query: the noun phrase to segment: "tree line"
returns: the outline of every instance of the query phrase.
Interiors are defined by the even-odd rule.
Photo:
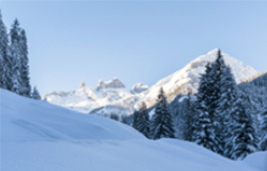
[[[7,33],[7,29],[2,19],[1,10],[0,13],[0,87],[4,89],[8,90],[20,95],[36,99],[40,99],[39,93],[36,87],[32,90],[31,89],[29,73],[29,65],[28,52],[27,39],[25,30],[21,28],[17,19],[16,18],[12,25],[9,33]]]
[[[139,111],[134,112],[133,127],[145,135],[148,139],[173,138],[179,138],[188,141],[194,142],[210,150],[233,160],[244,159],[247,155],[256,151],[267,150],[267,109],[266,94],[263,95],[264,99],[261,106],[257,105],[252,99],[249,90],[245,91],[237,85],[230,67],[226,65],[219,49],[216,60],[212,63],[208,63],[205,67],[205,73],[201,75],[198,93],[193,95],[190,91],[179,107],[179,117],[174,113],[170,113],[167,104],[163,89],[161,87],[159,94],[154,114],[150,120],[146,107],[144,102]],[[179,131],[181,135],[177,136],[176,131]],[[262,81],[257,81],[262,83]]]

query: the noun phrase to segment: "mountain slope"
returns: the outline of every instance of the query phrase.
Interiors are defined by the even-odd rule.
[[[53,104],[75,110],[84,113],[88,113],[94,111],[94,113],[98,112],[98,114],[103,115],[114,113],[119,115],[132,113],[132,107],[138,97],[138,94],[133,95],[130,91],[128,91],[120,80],[116,78],[105,83],[101,79],[96,88],[92,88],[88,87],[82,82],[77,90],[68,92],[56,92],[48,93],[43,97],[47,101]]]
[[[186,171],[192,171],[196,170],[203,171],[223,170],[234,171],[238,170],[247,171],[262,171],[266,169],[265,162],[267,155],[266,153],[256,153],[250,156],[244,161],[238,162],[229,160],[203,148],[195,144],[174,139],[164,139],[157,141],[151,141],[146,139],[134,129],[128,126],[112,120],[97,116],[89,115],[83,115],[76,112],[55,106],[42,101],[38,101],[18,96],[10,92],[0,89],[1,99],[1,161],[0,170],[17,171],[17,170],[38,171],[52,170],[63,171],[74,171],[72,170],[86,171],[90,170],[97,171],[109,170],[110,171],[126,171],[147,170],[160,171],[164,170],[173,171],[179,169]]]
[[[142,101],[146,102],[148,107],[152,107],[156,102],[157,96],[160,88],[162,87],[166,94],[168,101],[172,100],[179,94],[187,94],[189,90],[196,94],[199,84],[200,74],[204,73],[205,69],[205,66],[207,63],[215,61],[218,49],[214,49],[206,54],[207,55],[202,55],[197,58],[191,62],[183,68],[161,80],[151,87],[147,93],[143,96],[145,97],[140,99],[138,105]],[[226,64],[230,66],[237,82],[237,84],[259,73],[251,67],[244,64],[240,61],[234,58],[227,54],[222,52],[222,54]]]
[[[138,109],[142,101],[146,102],[148,109],[156,104],[157,96],[161,86],[164,90],[169,102],[175,98],[179,94],[186,94],[189,90],[196,94],[198,87],[200,74],[204,73],[206,63],[215,61],[218,49],[214,49],[206,54],[198,57],[183,68],[161,80],[151,87],[139,83],[139,84],[134,85],[131,91],[127,90],[121,81],[116,78],[106,83],[101,80],[96,88],[92,88],[86,87],[83,83],[76,91],[64,92],[55,92],[49,93],[44,96],[48,102],[85,113],[93,112],[102,115],[108,115],[114,113],[120,115],[129,115],[133,113],[134,109]],[[224,59],[227,65],[230,65],[237,82],[239,83],[258,74],[257,71],[225,53],[222,53]]]

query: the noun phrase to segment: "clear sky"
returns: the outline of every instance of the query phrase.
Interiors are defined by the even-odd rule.
[[[154,2],[148,1],[144,2],[136,1],[129,2],[121,1],[96,2],[90,1],[6,1],[0,0],[0,6],[5,24],[9,28],[15,18],[19,19],[22,28],[26,30],[28,39],[31,83],[37,86],[42,95],[55,90],[75,90],[83,79],[88,87],[95,87],[100,79],[107,81],[115,77],[119,78],[129,90],[134,83],[142,82],[151,86],[164,77],[180,69],[197,57],[219,47],[223,51],[251,66],[257,70],[262,71],[267,70],[267,2],[225,2],[199,1],[183,2]]]

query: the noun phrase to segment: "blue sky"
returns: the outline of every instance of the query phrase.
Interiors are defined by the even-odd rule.
[[[137,1],[133,2],[115,1],[107,2],[75,1],[0,1],[0,6],[5,24],[9,28],[14,19],[18,18],[22,26],[26,31],[28,39],[31,83],[37,86],[42,94],[56,90],[73,90],[77,88],[81,80],[85,80],[86,86],[95,87],[100,79],[107,81],[116,76],[130,89],[133,84],[139,82],[152,85],[164,77],[180,69],[197,57],[219,47],[223,51],[251,66],[257,70],[263,71],[267,69],[267,2],[224,2],[198,1],[184,2],[153,2],[149,1],[143,2]]]

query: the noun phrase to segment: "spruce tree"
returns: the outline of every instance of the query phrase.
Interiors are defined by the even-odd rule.
[[[19,41],[20,41],[19,30],[20,32],[19,23],[17,19],[14,22],[10,31],[11,41],[11,46],[10,46],[12,65],[12,71],[13,75],[12,80],[12,91],[18,94],[22,93],[21,92],[21,53]]]
[[[261,130],[262,134],[260,142],[260,148],[262,151],[266,151],[267,149],[267,106],[266,104],[261,113],[262,122],[261,123],[261,127],[260,132]]]
[[[41,98],[41,97],[38,90],[37,91],[36,85],[33,90],[31,98],[32,97],[33,99],[40,100]]]
[[[140,111],[139,109],[139,111],[135,111],[134,114],[133,127],[143,134],[148,138],[149,138],[149,116],[147,110],[146,105],[143,101],[142,104]]]
[[[226,69],[226,66],[220,50],[218,50],[217,56],[215,62],[214,61],[211,65],[211,69],[212,71],[210,72],[208,82],[209,90],[207,93],[207,102],[209,110],[209,111],[216,121],[218,120],[216,120],[218,116],[217,110],[219,106],[219,102],[221,97],[221,89],[224,70]]]
[[[154,139],[159,139],[164,137],[167,138],[174,138],[174,134],[175,132],[173,128],[172,116],[169,112],[167,108],[167,104],[166,97],[165,97],[163,89],[161,87],[158,97],[158,101],[156,106],[155,113],[152,118],[150,126],[151,134],[151,138]]]
[[[183,112],[185,113],[183,113],[183,117],[182,119],[184,120],[183,127],[183,139],[188,141],[192,141],[193,129],[192,124],[193,126],[194,121],[194,117],[193,117],[195,113],[194,112],[194,106],[191,96],[192,96],[192,92],[190,91],[187,95],[186,108]]]
[[[233,124],[232,125],[232,140],[233,144],[231,153],[230,154],[231,158],[235,160],[239,159],[243,159],[249,154],[255,151],[256,151],[258,142],[255,130],[253,126],[253,120],[251,116],[247,113],[243,103],[242,102],[241,98],[239,98],[234,105],[234,107],[231,114],[234,120]]]
[[[25,30],[22,30],[20,34],[20,40],[19,40],[21,55],[21,60],[20,58],[21,64],[21,72],[20,70],[21,76],[21,87],[20,94],[27,97],[30,97],[31,93],[30,79],[29,76],[28,55],[28,51],[27,40]]]
[[[211,84],[212,65],[208,63],[206,66],[205,73],[201,75],[200,83],[197,96],[197,100],[196,111],[193,118],[192,131],[192,141],[196,142],[196,143],[205,147],[215,152],[217,152],[218,151],[217,146],[218,143],[216,138],[216,128],[214,124],[214,118],[209,109],[210,101],[210,90],[212,90]]]
[[[229,154],[232,149],[232,145],[233,145],[230,140],[232,136],[231,125],[233,123],[233,119],[231,116],[231,112],[234,106],[233,105],[237,99],[238,98],[236,81],[235,80],[230,67],[226,67],[222,72],[221,86],[220,91],[221,96],[218,105],[217,113],[219,114],[218,116],[218,120],[221,121],[217,130],[217,136],[221,136],[221,141],[219,145],[220,153],[224,155],[225,156],[229,157]]]
[[[12,62],[11,58],[9,54],[9,48],[8,43],[9,43],[7,31],[5,26],[2,20],[1,9],[0,11],[0,87],[10,90],[12,89]]]
[[[209,90],[207,95],[208,97],[207,107],[211,116],[212,122],[214,129],[215,133],[213,141],[215,142],[216,148],[216,152],[220,154],[224,153],[223,152],[223,141],[222,132],[223,122],[222,115],[220,112],[219,108],[220,108],[222,104],[220,104],[222,96],[223,91],[222,91],[224,84],[225,86],[225,81],[230,81],[225,78],[230,71],[226,72],[227,68],[226,66],[222,55],[220,50],[219,48],[215,62],[213,62],[211,66],[212,70],[210,74],[209,85]],[[223,73],[228,73],[226,74]]]

